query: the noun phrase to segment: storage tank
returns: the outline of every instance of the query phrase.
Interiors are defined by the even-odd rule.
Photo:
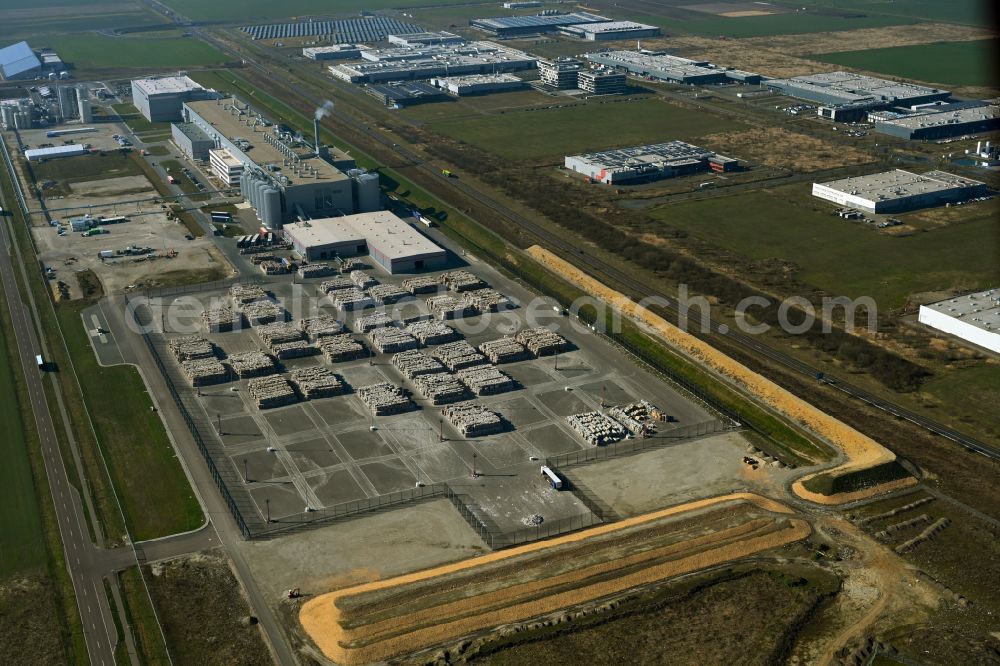
[[[264,226],[274,229],[282,228],[281,193],[275,188],[267,185],[263,191],[263,207],[265,214],[259,215]]]
[[[377,173],[369,172],[361,172],[353,177],[354,200],[357,213],[364,213],[377,211],[381,209],[381,193],[379,185],[379,177]]]

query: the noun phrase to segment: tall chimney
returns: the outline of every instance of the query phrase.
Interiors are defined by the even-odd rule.
[[[317,116],[314,120],[314,132],[315,142],[314,147],[317,157],[320,153],[320,122]]]

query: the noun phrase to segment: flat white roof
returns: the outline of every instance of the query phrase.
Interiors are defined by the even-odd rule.
[[[76,155],[81,155],[89,152],[85,147],[79,144],[70,144],[68,145],[56,146],[47,148],[31,149],[25,151],[25,156],[28,160],[50,157],[62,157]]]
[[[151,78],[133,80],[132,83],[147,95],[164,94],[173,94],[186,92],[194,90],[204,90],[202,86],[187,76],[172,76],[174,77]]]
[[[896,169],[891,171],[847,178],[819,184],[831,189],[874,201],[884,201],[958,188],[973,187],[983,185],[982,182],[940,171],[931,171],[921,175],[900,169]]]
[[[284,225],[283,230],[305,248],[353,242],[367,241],[370,251],[375,250],[390,260],[419,255],[444,252],[440,247],[399,217],[389,211],[376,211],[332,218],[326,218]]]
[[[958,296],[934,303],[922,306],[962,321],[969,325],[996,333],[1000,333],[1000,288],[994,288],[983,291]]]

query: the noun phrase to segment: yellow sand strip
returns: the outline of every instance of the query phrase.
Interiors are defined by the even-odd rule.
[[[532,246],[526,252],[554,272],[594,296],[607,302],[622,313],[654,331],[670,345],[727,379],[772,409],[831,443],[847,456],[848,462],[824,473],[836,474],[865,469],[896,460],[893,453],[872,439],[732,359],[718,350],[636,303],[623,294],[608,287],[540,246]],[[800,482],[792,487],[801,498],[812,500],[816,495],[805,490]],[[836,504],[851,500],[834,496],[823,496],[823,504]]]
[[[564,544],[576,542],[679,514],[732,501],[747,501],[774,513],[793,514],[789,508],[771,499],[750,493],[733,493],[683,504],[548,540],[535,542],[470,559],[388,579],[370,582],[320,595],[306,602],[300,610],[299,619],[305,631],[327,657],[341,664],[364,663],[367,657],[361,658],[357,651],[347,650],[340,645],[343,632],[339,624],[341,614],[335,603],[338,598],[426,580]],[[809,525],[800,521],[793,521],[792,534],[785,543],[803,538],[809,534]],[[686,558],[666,564],[678,567],[690,563]],[[658,576],[664,578],[675,574],[665,570]],[[730,554],[725,559],[746,556],[741,553],[734,556]],[[421,642],[413,635],[414,645]],[[601,597],[612,592],[600,592]],[[762,549],[758,547],[750,552]],[[557,605],[552,610],[562,607]]]

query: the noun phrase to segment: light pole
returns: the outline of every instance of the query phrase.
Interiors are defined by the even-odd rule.
[[[248,483],[248,475],[247,466],[248,462],[246,457],[243,458],[244,474],[244,483]]]
[[[266,511],[266,523],[271,523],[269,503],[270,505],[269,497],[265,497]]]
[[[478,474],[476,465],[477,459],[477,455],[474,451],[473,454],[473,462],[472,477],[474,478],[478,478]]]

